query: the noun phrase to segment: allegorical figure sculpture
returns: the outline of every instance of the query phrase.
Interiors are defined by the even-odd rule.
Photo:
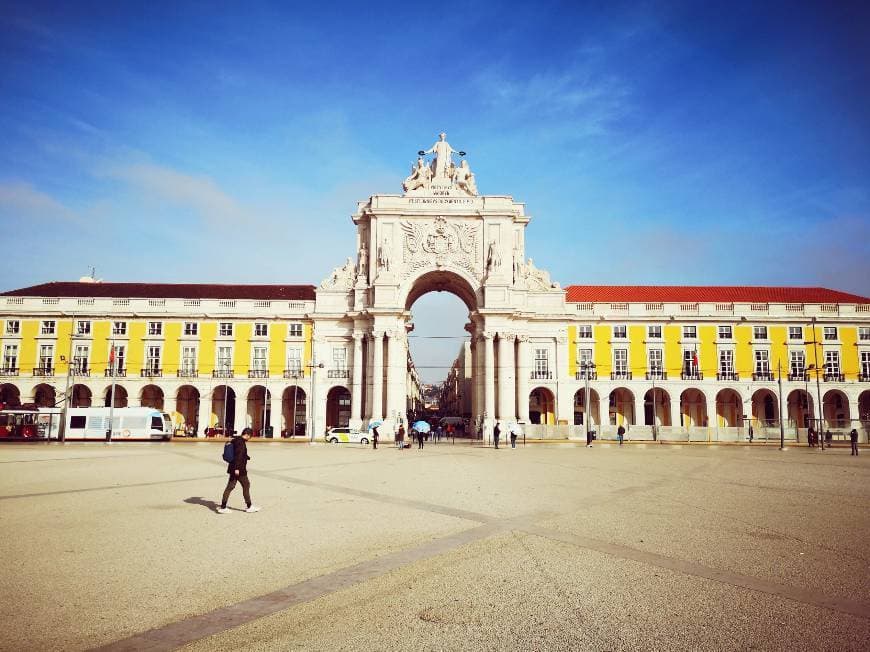
[[[496,241],[492,240],[489,244],[486,265],[487,272],[491,272],[497,270],[501,265],[501,256]]]
[[[416,166],[412,166],[411,173],[403,183],[403,189],[407,192],[421,187],[428,188],[432,175],[432,171],[425,163],[421,156],[417,160]]]
[[[428,150],[421,152],[421,155],[433,153],[435,156],[432,170],[434,178],[449,178],[448,172],[453,164],[452,157],[453,152],[464,156],[464,153],[453,149],[446,140],[446,133],[443,132],[439,134],[439,140]]]
[[[378,264],[379,268],[385,271],[390,271],[389,243],[385,236],[378,248]]]
[[[368,253],[367,248],[364,243],[359,250],[358,259],[357,274],[359,278],[365,279],[367,275],[367,263]]]
[[[475,196],[478,194],[475,178],[473,173],[469,167],[466,160],[462,160],[460,166],[453,171],[453,181],[455,185],[466,192],[470,195]]]

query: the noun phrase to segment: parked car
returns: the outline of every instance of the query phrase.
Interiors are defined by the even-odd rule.
[[[325,438],[328,443],[338,444],[339,443],[360,443],[366,445],[369,443],[369,433],[347,427],[330,427],[327,431]]]

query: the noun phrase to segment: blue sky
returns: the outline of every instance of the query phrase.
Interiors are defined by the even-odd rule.
[[[417,150],[429,146],[442,129],[456,149],[465,149],[482,194],[510,194],[528,206],[527,254],[561,283],[821,285],[868,295],[870,289],[870,12],[865,3],[350,3],[144,3],[3,3],[0,43],[0,214],[4,245],[1,287],[8,289],[51,280],[75,280],[95,266],[99,277],[112,281],[317,283],[352,252],[355,234],[348,215],[369,194],[397,192]],[[420,335],[433,314],[459,316],[461,304],[453,298],[427,294],[414,308]],[[443,367],[453,352],[436,355]],[[452,331],[461,336],[461,314]]]

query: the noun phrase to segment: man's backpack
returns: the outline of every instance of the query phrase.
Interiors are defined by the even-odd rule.
[[[235,457],[235,453],[232,439],[225,444],[222,457],[224,461],[228,463],[232,463]]]

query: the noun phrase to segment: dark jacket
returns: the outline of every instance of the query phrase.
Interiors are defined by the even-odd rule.
[[[494,438],[497,439],[500,437],[501,430],[499,426],[497,424],[494,428],[493,435],[494,433]]]
[[[247,462],[250,458],[247,454],[247,449],[246,442],[242,436],[235,436],[232,440],[234,452],[234,460],[228,466],[227,473],[233,476],[236,469],[239,469],[239,476],[247,475]]]

